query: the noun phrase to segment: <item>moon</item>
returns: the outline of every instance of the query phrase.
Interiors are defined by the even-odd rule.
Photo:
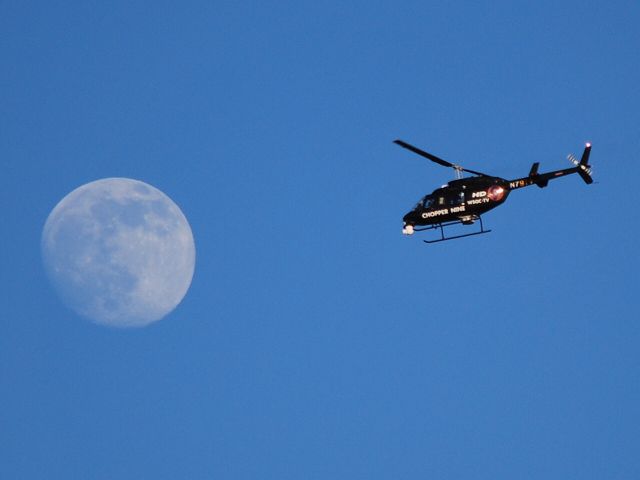
[[[64,303],[81,316],[97,324],[115,327],[141,327],[162,319],[180,303],[190,287],[195,267],[195,244],[189,223],[179,207],[166,195],[156,188],[141,181],[125,178],[105,178],[81,186],[64,197],[49,214],[43,229],[41,243],[43,262],[50,280]]]

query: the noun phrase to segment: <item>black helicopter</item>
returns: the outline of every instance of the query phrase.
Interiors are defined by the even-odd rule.
[[[487,233],[492,230],[484,230],[481,215],[504,203],[512,190],[534,185],[543,188],[547,186],[549,181],[569,174],[578,173],[587,185],[593,183],[590,166],[588,162],[592,145],[587,142],[580,162],[572,154],[567,157],[576,166],[569,168],[543,173],[538,173],[539,162],[533,163],[528,176],[512,180],[507,180],[462,167],[446,161],[401,140],[394,140],[396,144],[445,167],[454,168],[457,178],[422,198],[414,208],[403,217],[403,234],[410,235],[417,231],[422,231],[436,229],[440,229],[440,238],[433,240],[424,240],[425,243],[433,243]],[[478,220],[480,224],[480,231],[452,236],[445,236],[445,227],[461,224],[470,225]],[[462,178],[462,171],[475,175],[467,178]]]

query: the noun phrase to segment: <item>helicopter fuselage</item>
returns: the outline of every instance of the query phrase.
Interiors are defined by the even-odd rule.
[[[500,177],[483,176],[453,180],[422,198],[414,208],[403,217],[404,224],[403,233],[412,235],[414,227],[434,225],[457,221],[467,224],[472,223],[486,212],[502,204],[507,198],[510,192],[510,182]]]
[[[458,178],[422,198],[414,208],[403,217],[403,234],[410,235],[417,231],[440,229],[441,239],[425,240],[426,244],[487,233],[491,231],[484,229],[481,215],[505,202],[511,191],[533,185],[543,188],[547,186],[550,180],[577,173],[587,185],[593,183],[590,166],[588,162],[592,145],[587,142],[580,161],[570,154],[568,158],[575,167],[539,173],[539,162],[533,163],[528,176],[508,181],[500,177],[492,176],[451,163],[401,140],[395,140],[394,143],[441,166],[453,168]],[[444,228],[457,224],[473,224],[477,219],[480,224],[480,231],[445,237]],[[471,173],[472,177],[462,178],[462,172]]]

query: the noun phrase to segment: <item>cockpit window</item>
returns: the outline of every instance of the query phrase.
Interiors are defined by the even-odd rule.
[[[429,208],[433,204],[433,200],[431,197],[427,196],[423,198],[422,202],[422,206],[425,208]]]

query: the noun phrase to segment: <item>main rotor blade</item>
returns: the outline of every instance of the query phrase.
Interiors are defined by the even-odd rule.
[[[397,139],[394,143],[417,154],[426,158],[438,164],[446,167],[450,167],[460,171],[464,171],[473,174],[483,176],[489,176],[489,175],[476,171],[464,168],[460,166],[444,160],[434,155],[420,149],[401,140]]]
[[[432,161],[446,167],[450,167],[455,168],[455,165],[420,149],[401,140],[397,139],[394,143],[419,155],[431,160]]]

